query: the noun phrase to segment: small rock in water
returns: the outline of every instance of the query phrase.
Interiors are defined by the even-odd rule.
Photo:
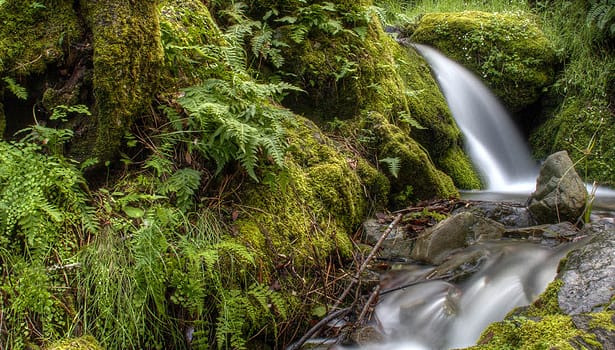
[[[583,214],[586,204],[587,196],[587,191],[584,183],[575,170],[573,162],[569,157],[567,151],[560,151],[549,156],[541,167],[540,174],[537,180],[536,191],[531,194],[528,200],[528,206],[529,210],[536,221],[541,224],[555,223],[565,221],[576,222],[579,217]]]

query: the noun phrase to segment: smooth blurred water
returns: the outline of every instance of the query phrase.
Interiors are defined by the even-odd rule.
[[[538,165],[532,160],[528,146],[505,109],[488,88],[472,73],[461,65],[432,48],[424,45],[415,44],[413,45],[429,64],[457,124],[464,135],[466,151],[486,182],[488,190],[507,191],[515,191],[522,187],[533,186],[538,172]]]
[[[455,284],[440,280],[426,280],[386,295],[376,308],[375,313],[377,321],[384,329],[387,339],[386,343],[376,344],[362,349],[432,350],[460,348],[474,345],[484,328],[492,322],[502,320],[509,311],[516,307],[529,304],[543,291],[555,276],[559,260],[568,252],[568,247],[553,249],[530,243],[491,242],[480,243],[480,247],[474,247],[484,251],[486,257],[481,269],[468,280],[459,284]]]

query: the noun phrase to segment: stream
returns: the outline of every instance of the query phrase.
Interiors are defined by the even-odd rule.
[[[465,250],[481,250],[479,269],[470,277],[460,281],[432,280],[428,277],[437,267],[415,264],[404,264],[402,274],[390,272],[390,278],[385,275],[381,279],[395,279],[394,286],[406,286],[402,288],[392,288],[393,292],[383,292],[374,313],[372,324],[385,338],[375,344],[361,347],[361,349],[437,350],[467,347],[475,344],[484,328],[491,323],[502,320],[506,314],[516,307],[530,304],[554,278],[559,262],[578,242],[551,246],[514,240],[478,242]],[[446,57],[434,49],[423,45],[412,45],[428,62],[456,121],[464,136],[467,152],[486,182],[487,190],[462,192],[462,197],[468,199],[494,201],[516,201],[524,203],[535,188],[539,168],[538,163],[531,158],[529,149],[505,109],[482,82],[462,66]],[[596,198],[594,217],[610,216],[615,208],[615,191],[599,188]]]

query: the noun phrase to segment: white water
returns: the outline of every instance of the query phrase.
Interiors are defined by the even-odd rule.
[[[439,280],[421,282],[387,295],[376,308],[375,315],[385,332],[387,339],[386,343],[365,347],[363,349],[376,350],[394,349],[403,350],[432,350],[460,348],[474,345],[483,329],[492,322],[502,320],[507,313],[515,307],[529,304],[541,293],[555,276],[559,261],[569,248],[552,249],[529,243],[520,243],[516,244],[491,242],[472,247],[485,251],[487,257],[481,269],[465,282],[457,285]]]
[[[383,296],[375,311],[376,327],[381,327],[386,336],[385,342],[362,348],[369,350],[438,350],[468,347],[475,344],[484,328],[492,323],[503,319],[508,312],[516,307],[530,304],[547,286],[554,279],[559,261],[572,246],[563,247],[556,250],[529,243],[494,242],[478,244],[467,249],[479,249],[487,253],[481,269],[468,280],[458,285],[440,280],[423,280],[434,268],[416,268],[413,273],[408,273],[405,280],[396,283],[409,286]],[[529,149],[505,109],[482,82],[462,66],[444,56],[432,48],[420,45],[414,45],[430,65],[455,119],[465,138],[466,151],[487,182],[487,191],[478,192],[478,199],[514,199],[525,200],[535,187],[539,166],[531,159]],[[600,189],[597,198],[610,207],[615,208],[615,190]]]
[[[508,114],[498,100],[491,92],[476,76],[461,65],[443,55],[436,50],[427,46],[416,44],[414,46],[429,64],[436,79],[454,117],[465,138],[466,151],[485,180],[489,191],[504,192],[514,192],[523,191],[530,192],[534,189],[536,177],[538,173],[538,167],[535,161],[531,159],[529,148]]]

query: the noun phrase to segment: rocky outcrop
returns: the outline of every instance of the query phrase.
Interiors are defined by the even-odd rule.
[[[576,222],[578,218],[582,215],[586,205],[587,193],[585,186],[582,180],[575,170],[573,164],[566,151],[560,151],[548,157],[545,161],[541,168],[537,182],[536,191],[531,194],[528,203],[529,209],[535,220],[539,223],[552,223],[564,221]]]

